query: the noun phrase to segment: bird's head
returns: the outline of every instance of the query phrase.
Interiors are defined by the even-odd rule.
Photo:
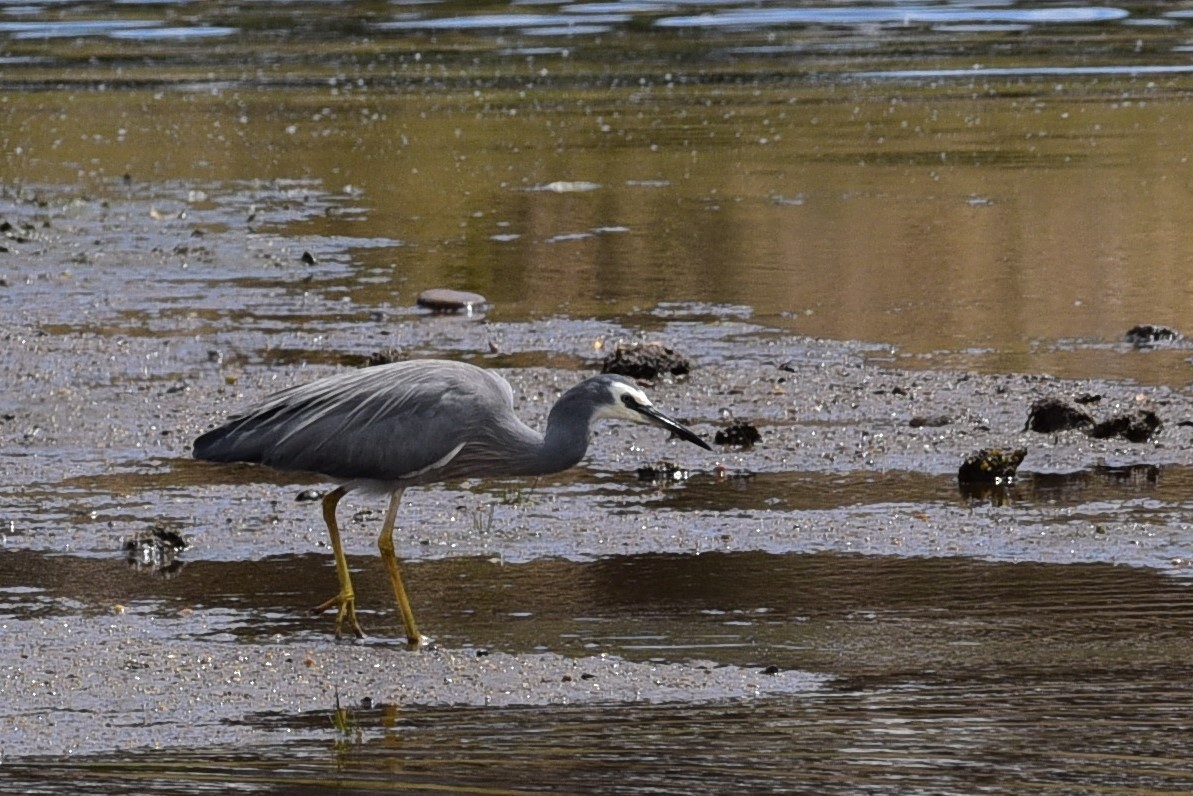
[[[643,390],[628,378],[614,375],[601,375],[588,380],[599,388],[592,420],[604,418],[625,420],[640,424],[651,424],[669,431],[678,437],[711,451],[710,446],[693,431],[657,409]]]

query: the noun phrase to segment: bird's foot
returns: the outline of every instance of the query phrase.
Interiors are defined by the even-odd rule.
[[[342,626],[346,617],[357,639],[366,637],[356,617],[354,594],[342,592],[309,610],[312,615],[321,614],[331,608],[337,608],[337,613],[335,621],[335,635],[337,639],[341,637]]]

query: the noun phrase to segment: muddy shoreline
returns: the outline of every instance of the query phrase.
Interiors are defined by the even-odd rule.
[[[604,345],[642,334],[618,319],[502,319],[500,306],[481,317],[431,316],[398,293],[386,307],[356,307],[303,269],[300,254],[314,244],[218,223],[211,208],[164,216],[154,203],[115,199],[16,201],[9,197],[0,212],[24,231],[3,257],[0,298],[8,319],[0,333],[0,452],[5,462],[3,552],[8,558],[0,619],[0,701],[4,706],[0,746],[5,761],[137,749],[275,742],[250,717],[261,712],[328,711],[332,695],[410,706],[717,702],[814,692],[835,672],[737,665],[668,653],[658,662],[530,649],[439,645],[413,653],[383,639],[394,618],[375,604],[381,641],[335,643],[327,620],[301,618],[300,638],[211,630],[211,607],[160,600],[162,580],[128,567],[123,584],[89,580],[82,562],[122,560],[124,541],[158,525],[182,534],[191,545],[180,558],[189,564],[259,561],[260,591],[270,591],[270,559],[327,553],[316,509],[293,498],[303,489],[320,487],[247,468],[209,466],[189,460],[189,441],[223,416],[273,390],[325,375],[396,341],[408,356],[446,356],[502,369],[518,395],[518,412],[538,426],[554,398],[594,366]],[[1182,493],[1193,466],[1193,397],[1188,390],[1113,380],[1063,380],[1035,374],[990,375],[892,366],[882,346],[791,337],[728,311],[693,305],[648,318],[649,333],[693,359],[692,375],[652,386],[654,400],[709,438],[735,418],[755,424],[762,440],[748,451],[724,446],[712,456],[639,428],[602,427],[580,469],[533,484],[468,484],[413,490],[404,509],[398,555],[412,564],[474,558],[516,564],[546,560],[595,563],[611,557],[762,553],[788,557],[825,553],[925,559],[959,557],[994,563],[1112,563],[1187,577],[1189,553]],[[1100,395],[1094,413],[1154,410],[1164,425],[1147,443],[1092,438],[1081,431],[1041,434],[1023,430],[1031,405],[1040,398]],[[1018,485],[983,496],[958,492],[956,468],[974,449],[1027,448]],[[347,544],[354,561],[370,567],[380,504],[353,497]],[[203,268],[239,257],[254,304]],[[642,483],[636,469],[661,462],[675,463],[688,477],[668,483]],[[214,618],[235,628],[257,623],[252,604]],[[913,425],[912,418],[944,415],[942,425]],[[321,599],[323,585],[293,600]]]

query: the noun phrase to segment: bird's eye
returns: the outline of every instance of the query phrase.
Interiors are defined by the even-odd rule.
[[[632,410],[636,410],[641,406],[634,398],[634,397],[628,394],[622,394],[621,399],[622,403],[628,408]]]

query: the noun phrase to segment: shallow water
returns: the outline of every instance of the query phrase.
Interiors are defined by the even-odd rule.
[[[955,366],[1187,383],[1185,369],[1160,358],[1122,363],[1113,344],[1136,322],[1188,326],[1189,289],[1182,253],[1189,248],[1188,15],[1167,5],[1030,7],[945,5],[740,7],[734,4],[367,5],[273,4],[266,10],[181,3],[145,7],[91,2],[60,13],[36,5],[9,9],[5,38],[4,158],[8,186],[70,183],[91,194],[135,196],[159,205],[170,248],[198,282],[247,276],[224,255],[191,238],[214,204],[240,208],[238,224],[293,241],[274,271],[241,284],[268,294],[296,291],[359,311],[411,304],[415,292],[437,284],[477,290],[493,300],[496,321],[550,316],[625,317],[678,301],[740,308],[758,323],[803,334],[881,343],[912,360],[929,353]],[[295,256],[306,248],[318,265],[299,269]]]
[[[693,660],[779,671],[794,666],[833,671],[837,678],[826,688],[793,697],[757,697],[720,703],[505,707],[426,707],[387,703],[384,695],[354,690],[339,692],[346,729],[333,733],[333,706],[298,714],[262,707],[238,721],[260,733],[252,749],[165,749],[51,763],[9,763],[3,771],[12,783],[46,793],[71,784],[107,792],[187,792],[236,784],[248,792],[314,792],[330,786],[365,792],[441,787],[499,793],[560,789],[577,792],[684,792],[729,784],[752,791],[852,793],[857,792],[1011,793],[1040,788],[1082,791],[1092,783],[1109,792],[1179,792],[1193,785],[1183,738],[1188,642],[1193,613],[1187,585],[1142,569],[1104,565],[985,565],[963,559],[904,559],[830,555],[711,554],[702,556],[636,556],[579,564],[547,560],[507,567],[483,560],[459,559],[412,567],[411,576],[427,605],[422,620],[450,630],[437,643],[466,650],[559,651],[569,655],[611,654],[630,661]],[[194,566],[205,571],[161,583],[160,604],[128,607],[160,614],[186,635],[179,607],[209,616],[209,642],[249,646],[280,632],[319,654],[319,638],[293,619],[312,579],[331,581],[325,558],[308,557]],[[69,617],[92,599],[69,584],[127,583],[116,562],[58,561],[59,583],[37,580],[38,614]],[[380,565],[368,560],[358,582],[366,595],[385,589]],[[258,590],[263,566],[270,568],[270,607]],[[7,621],[29,610],[27,598],[2,610]]]
[[[1184,738],[1191,631],[1189,492],[1193,464],[1188,344],[1139,351],[1121,338],[1137,322],[1190,330],[1190,10],[1173,3],[1094,5],[615,3],[200,3],[0,4],[0,335],[0,451],[7,477],[0,498],[0,789],[29,792],[316,792],[447,791],[924,793],[1187,792],[1193,784]],[[304,615],[335,583],[316,505],[296,502],[292,479],[190,462],[188,441],[211,422],[270,390],[393,350],[505,368],[530,422],[619,339],[662,338],[694,359],[692,378],[654,387],[656,398],[708,435],[733,416],[762,426],[759,449],[704,455],[632,429],[601,429],[586,467],[539,483],[469,484],[412,492],[403,506],[401,554],[431,654],[404,651],[372,540],[382,507],[364,498],[345,501],[347,540],[369,641],[335,644],[328,619]],[[1051,394],[1104,396],[1088,406],[1098,416],[1149,405],[1165,419],[1162,434],[1146,445],[1022,431],[1029,401]],[[1029,447],[1022,478],[1010,490],[959,490],[954,476],[960,456],[986,445]],[[154,526],[182,534],[191,544],[166,571],[125,560],[124,542]],[[413,300],[430,286],[480,291],[492,303],[472,316],[429,316]],[[672,483],[641,482],[634,470],[668,459],[688,474]],[[948,426],[911,429],[909,418],[944,413]]]

